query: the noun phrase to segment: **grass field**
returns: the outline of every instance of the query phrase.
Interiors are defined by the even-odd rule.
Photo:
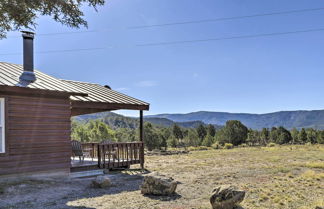
[[[146,156],[146,169],[152,172],[155,171],[172,177],[179,182],[176,195],[172,197],[148,197],[140,195],[139,186],[142,179],[136,172],[126,171],[121,176],[113,188],[97,191],[90,189],[72,197],[68,192],[62,197],[58,196],[49,201],[56,202],[52,206],[45,202],[37,205],[47,204],[48,208],[139,208],[211,208],[209,201],[210,193],[217,185],[226,184],[232,184],[247,191],[246,197],[241,206],[246,209],[257,208],[276,208],[311,209],[317,206],[324,206],[324,145],[306,145],[304,146],[286,146],[254,148],[238,148],[227,150],[216,150],[194,151],[189,154],[165,156]],[[85,181],[83,189],[87,189],[88,182]],[[71,183],[71,187],[76,186]]]

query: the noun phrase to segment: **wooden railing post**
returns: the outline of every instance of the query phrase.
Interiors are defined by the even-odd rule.
[[[97,151],[98,163],[98,167],[101,168],[101,159],[100,146],[101,145],[97,144]]]
[[[142,146],[140,146],[140,157],[139,155],[140,160],[140,164],[142,169],[144,169],[144,126],[143,128],[144,123],[143,114],[143,110],[140,110],[140,141],[142,142]]]

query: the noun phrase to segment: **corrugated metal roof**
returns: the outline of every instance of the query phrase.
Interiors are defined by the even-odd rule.
[[[89,83],[83,82],[58,79],[43,73],[35,69],[36,78],[37,78],[36,82],[32,83],[27,86],[21,88],[27,88],[47,90],[63,92],[71,93],[71,100],[76,101],[92,102],[103,103],[128,105],[132,105],[149,106],[149,104],[140,100],[134,98],[118,92],[98,84]],[[0,62],[0,85],[7,86],[16,86],[19,82],[19,77],[23,71],[23,66],[21,65]],[[89,95],[87,96],[77,96],[72,94],[74,93],[78,93]]]
[[[149,104],[140,100],[134,98],[113,90],[99,84],[89,83],[76,81],[64,80],[60,80],[66,82],[78,88],[83,92],[88,94],[88,96],[71,96],[71,99],[75,101],[99,102],[107,103],[120,104],[141,105],[143,105],[148,106]]]
[[[60,80],[36,70],[35,71],[35,72],[37,79],[35,82],[21,88],[28,88],[46,90],[57,91],[62,92],[73,93],[83,93],[81,90],[66,82],[64,82]],[[23,67],[22,65],[6,63],[4,62],[0,62],[0,85],[9,86],[18,86],[19,84],[19,77],[22,73],[23,71]]]

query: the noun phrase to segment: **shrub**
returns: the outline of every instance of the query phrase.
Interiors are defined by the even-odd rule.
[[[198,148],[197,146],[198,150],[208,150],[208,147],[204,146],[199,146]]]
[[[223,148],[226,149],[232,149],[233,148],[233,144],[229,143],[225,143]]]
[[[186,149],[189,151],[197,151],[204,150],[208,150],[208,147],[204,146],[199,146],[197,147],[191,146]]]
[[[271,147],[275,147],[277,145],[274,143],[270,143],[266,146]]]
[[[217,142],[213,144],[212,143],[212,148],[217,149],[221,149],[221,145]]]
[[[247,147],[249,146],[245,143],[244,143],[240,145],[238,146],[240,147]]]

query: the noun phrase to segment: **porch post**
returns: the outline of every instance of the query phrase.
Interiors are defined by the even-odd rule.
[[[140,137],[140,141],[143,142],[143,146],[141,147],[140,154],[140,160],[141,168],[144,169],[144,137],[143,139],[144,135],[143,122],[143,110],[140,110],[140,121],[139,128],[140,134],[139,132]]]

